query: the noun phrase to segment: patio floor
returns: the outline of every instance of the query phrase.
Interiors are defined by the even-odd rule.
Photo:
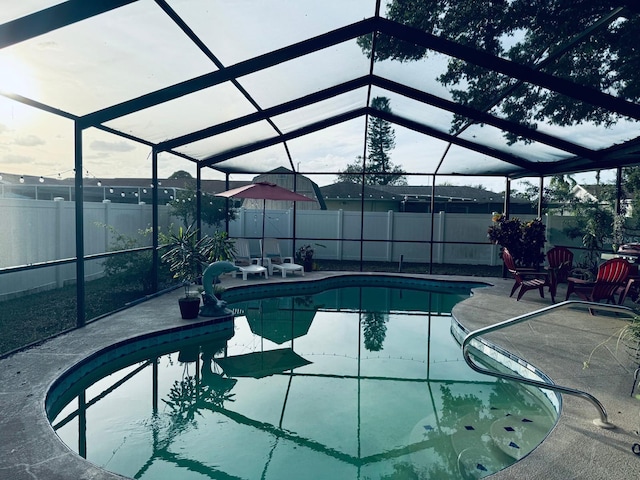
[[[609,314],[590,315],[582,310],[564,309],[486,337],[538,367],[559,384],[589,391],[605,405],[611,422],[618,427],[612,430],[600,429],[591,422],[598,414],[591,404],[579,398],[563,395],[563,409],[559,423],[544,443],[522,461],[491,477],[497,479],[572,479],[633,478],[640,466],[640,458],[631,452],[632,445],[640,440],[640,401],[630,396],[635,366],[621,347],[617,351],[615,339],[598,349],[591,362],[590,368],[585,370],[582,365],[595,345],[607,338],[624,324],[623,320]],[[180,294],[178,290],[140,304],[76,331],[53,339],[0,360],[0,478],[16,480],[29,479],[86,479],[101,480],[123,478],[104,471],[81,459],[58,440],[45,415],[44,400],[50,385],[56,377],[79,360],[104,347],[130,337],[184,325],[179,316],[176,299]],[[463,324],[472,330],[550,305],[550,298],[540,299],[535,291],[528,292],[520,302],[508,297],[512,280],[455,277],[463,280],[486,281],[494,286],[475,290],[474,296],[455,307],[454,315]],[[303,277],[286,278],[274,277],[266,282],[312,281],[332,274],[328,272],[312,272]],[[224,277],[224,287],[264,283],[264,278],[246,281]],[[557,299],[565,298],[562,286]]]

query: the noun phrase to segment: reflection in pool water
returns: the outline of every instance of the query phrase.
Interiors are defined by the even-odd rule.
[[[309,295],[251,300],[228,305],[237,315],[225,328],[181,345],[172,352],[155,355],[106,376],[84,380],[76,387],[74,399],[60,410],[51,423],[65,443],[95,464],[130,477],[144,479],[365,479],[480,478],[510,465],[540,443],[554,425],[557,414],[543,394],[536,390],[476,374],[468,368],[451,333],[450,307],[470,294],[468,289],[441,294],[418,289],[346,287]]]

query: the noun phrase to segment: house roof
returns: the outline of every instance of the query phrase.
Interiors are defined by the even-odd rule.
[[[572,190],[575,196],[577,191],[582,191],[590,200],[594,201],[603,200],[603,195],[607,192],[611,193],[613,188],[614,190],[616,185],[610,184],[576,184]],[[628,193],[623,184],[620,193],[620,198],[623,199],[629,197]]]
[[[497,201],[502,201],[504,197],[503,193],[498,193],[486,190],[487,189],[467,186],[443,185],[436,185],[435,190],[436,199],[463,201],[478,201],[482,202]],[[432,193],[430,186],[384,186],[380,188],[396,195],[410,196],[431,197]]]
[[[161,153],[226,173],[264,173],[285,162],[298,173],[332,173],[323,160],[341,149],[346,157],[360,155],[366,142],[366,119],[377,116],[394,124],[398,142],[413,150],[394,160],[407,171],[416,174],[505,176],[515,178],[609,168],[640,163],[639,104],[613,88],[603,91],[567,78],[554,70],[584,39],[604,29],[638,24],[639,14],[635,2],[622,2],[622,8],[603,4],[588,10],[575,22],[585,29],[569,39],[561,31],[553,44],[542,46],[547,56],[535,65],[470,46],[466,41],[446,37],[396,17],[387,10],[387,3],[371,0],[308,2],[269,1],[226,2],[166,0],[43,0],[39,2],[5,2],[0,13],[0,54],[22,59],[35,71],[42,89],[30,92],[25,85],[12,85],[8,91],[0,82],[2,96],[72,121],[80,131],[93,128],[142,143]],[[568,118],[551,127],[541,122],[537,127],[505,119],[499,110],[502,102],[518,98],[517,86],[527,84],[610,114],[618,120],[607,128],[585,121],[577,125]],[[456,83],[457,95],[437,81],[450,59],[511,80],[513,88],[500,93],[489,107],[479,107],[462,102],[467,86]],[[411,44],[428,55],[418,61],[381,60],[378,55],[382,44]],[[374,96],[390,97],[392,113],[371,108]],[[370,39],[370,57],[357,45],[360,39]],[[468,126],[461,132],[453,128],[455,118]]]
[[[67,177],[63,178],[41,177],[29,175],[4,174],[0,184],[10,186],[39,187],[37,188],[58,187],[62,187],[66,188],[75,186],[75,179]],[[149,178],[83,178],[83,184],[85,188],[124,189],[150,189],[152,183]],[[158,186],[164,190],[171,189],[184,189],[186,188],[195,189],[196,184],[196,180],[192,178],[175,178],[173,179],[159,179]],[[201,188],[204,193],[214,194],[227,190],[225,181],[219,180],[201,180]],[[244,181],[229,181],[229,189],[239,187],[252,182]]]
[[[365,199],[373,201],[400,201],[407,200],[419,201],[431,198],[432,192],[431,186],[373,186],[365,185],[364,190]],[[504,201],[504,195],[479,188],[466,186],[443,185],[445,186],[436,186],[435,191],[436,201],[470,201],[484,203],[495,202],[499,203]],[[362,192],[362,185],[350,182],[339,182],[335,184],[319,187],[325,199],[338,199],[346,201],[360,200]],[[529,203],[525,200],[512,197],[512,202]]]

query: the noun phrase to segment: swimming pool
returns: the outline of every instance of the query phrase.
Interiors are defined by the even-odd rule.
[[[557,407],[538,391],[476,374],[466,366],[451,331],[451,307],[470,293],[469,286],[422,284],[369,287],[355,284],[314,291],[271,297],[268,291],[255,290],[257,298],[229,304],[236,314],[235,320],[215,325],[197,339],[172,342],[176,348],[162,347],[132,359],[132,364],[114,372],[105,366],[82,377],[69,392],[58,392],[48,410],[57,433],[69,447],[101,467],[133,478],[306,478],[479,478],[510,465],[540,443],[557,420]]]

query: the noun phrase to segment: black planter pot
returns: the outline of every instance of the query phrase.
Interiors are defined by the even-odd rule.
[[[179,299],[179,303],[182,319],[194,319],[198,317],[199,310],[200,306],[200,297],[184,297]]]
[[[313,269],[313,260],[311,259],[304,259],[303,263],[303,267],[305,272],[311,272]]]

